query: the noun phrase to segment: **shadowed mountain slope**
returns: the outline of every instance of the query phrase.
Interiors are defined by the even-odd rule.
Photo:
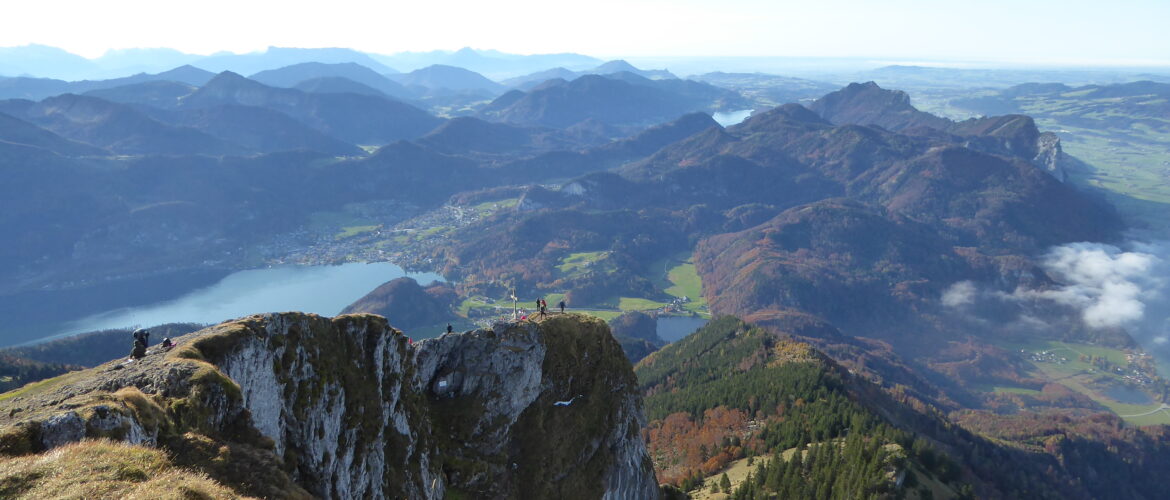
[[[652,80],[627,73],[607,76],[587,75],[568,82],[561,80],[550,80],[525,93],[509,92],[481,110],[480,115],[488,119],[521,124],[539,125],[563,128],[591,119],[611,125],[645,127],[691,112],[718,109],[727,101],[739,97],[732,92],[701,83],[676,80]]]
[[[442,120],[405,103],[374,96],[354,94],[310,94],[298,90],[273,88],[226,71],[182,101],[184,110],[231,104],[262,107],[282,112],[326,134],[353,144],[384,144],[396,140],[421,136],[440,124]]]
[[[104,148],[119,154],[179,154],[194,155],[199,154],[216,155],[244,153],[245,149],[237,145],[191,128],[171,126],[155,120],[129,106],[110,102],[94,97],[68,94],[47,99],[27,107],[20,117],[28,120],[67,138]]]
[[[0,112],[0,141],[22,145],[32,146],[45,149],[64,156],[81,156],[106,154],[107,152],[99,148],[78,142],[65,139],[49,131],[25,121]]]
[[[452,91],[459,92],[466,91],[483,93],[489,95],[499,95],[505,88],[500,84],[488,79],[478,73],[459,67],[436,64],[407,73],[391,76],[395,81],[407,87],[419,87],[432,91]]]
[[[388,96],[400,99],[412,97],[412,93],[400,84],[363,65],[355,63],[341,63],[331,64],[312,62],[308,62],[260,72],[252,75],[247,78],[274,87],[293,88],[306,81],[324,78],[342,78],[350,80],[374,89]]]

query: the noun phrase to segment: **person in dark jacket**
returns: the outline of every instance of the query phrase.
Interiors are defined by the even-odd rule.
[[[132,334],[135,341],[140,341],[146,346],[148,345],[149,331],[144,329],[137,329]]]

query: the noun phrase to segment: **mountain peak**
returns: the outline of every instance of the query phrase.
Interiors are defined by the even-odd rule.
[[[838,91],[828,94],[814,102],[809,108],[825,119],[835,124],[877,125],[892,131],[899,131],[916,127],[927,127],[945,131],[951,124],[950,120],[917,110],[911,104],[909,95],[902,91],[883,89],[873,81],[862,83],[852,83]]]
[[[229,70],[225,70],[215,75],[209,84],[215,83],[220,84],[227,82],[252,81],[235,72]]]
[[[255,91],[270,89],[268,86],[239,74],[234,72],[225,70],[217,74],[208,81],[187,99],[188,104],[198,101],[200,96],[220,95],[226,92],[236,92],[244,90]]]
[[[502,93],[504,87],[500,84],[487,78],[476,72],[461,67],[441,64],[435,64],[401,75],[394,75],[393,78],[401,84],[409,86],[419,86],[434,90],[443,89],[458,91],[464,91],[469,90],[487,92],[493,94]]]
[[[185,64],[167,71],[156,74],[154,79],[175,81],[189,84],[197,86],[205,84],[216,76],[210,72],[189,64]]]
[[[594,71],[601,73],[605,73],[628,72],[635,73],[640,70],[623,59],[609,61],[598,66]]]

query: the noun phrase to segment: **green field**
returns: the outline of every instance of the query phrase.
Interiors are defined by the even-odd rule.
[[[1130,404],[1119,401],[1107,394],[1111,385],[1123,384],[1121,375],[1102,371],[1088,362],[1081,361],[1080,356],[1094,356],[1105,359],[1114,365],[1123,367],[1128,365],[1124,351],[1094,345],[1071,343],[1052,340],[1037,340],[1025,343],[1004,342],[999,346],[1020,354],[1033,366],[1035,376],[1057,383],[1086,396],[1117,414],[1130,423],[1137,425],[1170,424],[1170,411],[1160,410],[1162,404],[1151,397],[1151,404]],[[1016,387],[995,386],[982,388],[989,392],[1034,395],[1039,391]],[[1032,353],[1048,352],[1061,359],[1061,362],[1038,362],[1027,359]],[[1018,353],[1022,348],[1026,353]]]
[[[471,210],[481,216],[487,216],[501,210],[515,207],[519,203],[519,198],[509,198],[481,203],[471,207]]]
[[[678,298],[687,297],[690,301],[684,304],[683,308],[688,311],[708,318],[707,304],[702,294],[702,281],[696,270],[691,253],[687,252],[664,259],[654,264],[653,269],[658,270],[662,274],[657,274],[652,281],[669,295]]]
[[[641,298],[621,297],[619,299],[618,308],[622,311],[643,311],[659,309],[665,306],[667,304],[660,302]]]
[[[708,314],[706,301],[702,294],[702,282],[692,261],[688,260],[670,269],[667,274],[667,280],[672,284],[665,289],[666,293],[679,298],[686,297],[691,300],[683,305],[686,310],[704,315]]]
[[[990,392],[1015,394],[1034,395],[1041,394],[1041,391],[1026,388],[1003,386],[994,386],[989,388]]]
[[[377,230],[382,226],[378,225],[360,225],[358,226],[351,226],[343,227],[341,231],[335,235],[334,239],[339,240],[355,236],[360,234],[372,232]]]
[[[506,315],[510,316],[513,310],[514,306],[519,308],[522,314],[526,311],[530,312],[535,310],[535,299],[529,300],[521,300],[514,304],[510,299],[504,298],[496,299],[480,296],[475,296],[464,299],[457,307],[456,310],[457,314],[464,317],[481,316],[499,316]]]
[[[604,272],[611,271],[610,266],[605,265],[609,255],[609,251],[597,251],[593,252],[583,252],[573,253],[561,259],[560,263],[556,267],[560,272],[562,277],[571,278],[579,277],[583,276],[589,272]]]

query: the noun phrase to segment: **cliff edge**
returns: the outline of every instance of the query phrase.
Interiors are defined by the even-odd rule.
[[[658,490],[650,461],[639,431],[644,419],[634,371],[603,321],[579,315],[558,315],[540,322],[511,322],[413,343],[378,316],[362,314],[327,318],[309,314],[286,313],[253,316],[217,325],[179,338],[177,347],[167,352],[155,346],[145,358],[129,363],[122,360],[34,384],[0,396],[0,460],[16,460],[84,440],[103,438],[168,452],[173,466],[205,476],[243,495],[289,498],[429,498],[657,498]],[[28,470],[25,477],[0,477],[5,496],[44,495],[43,472]]]

